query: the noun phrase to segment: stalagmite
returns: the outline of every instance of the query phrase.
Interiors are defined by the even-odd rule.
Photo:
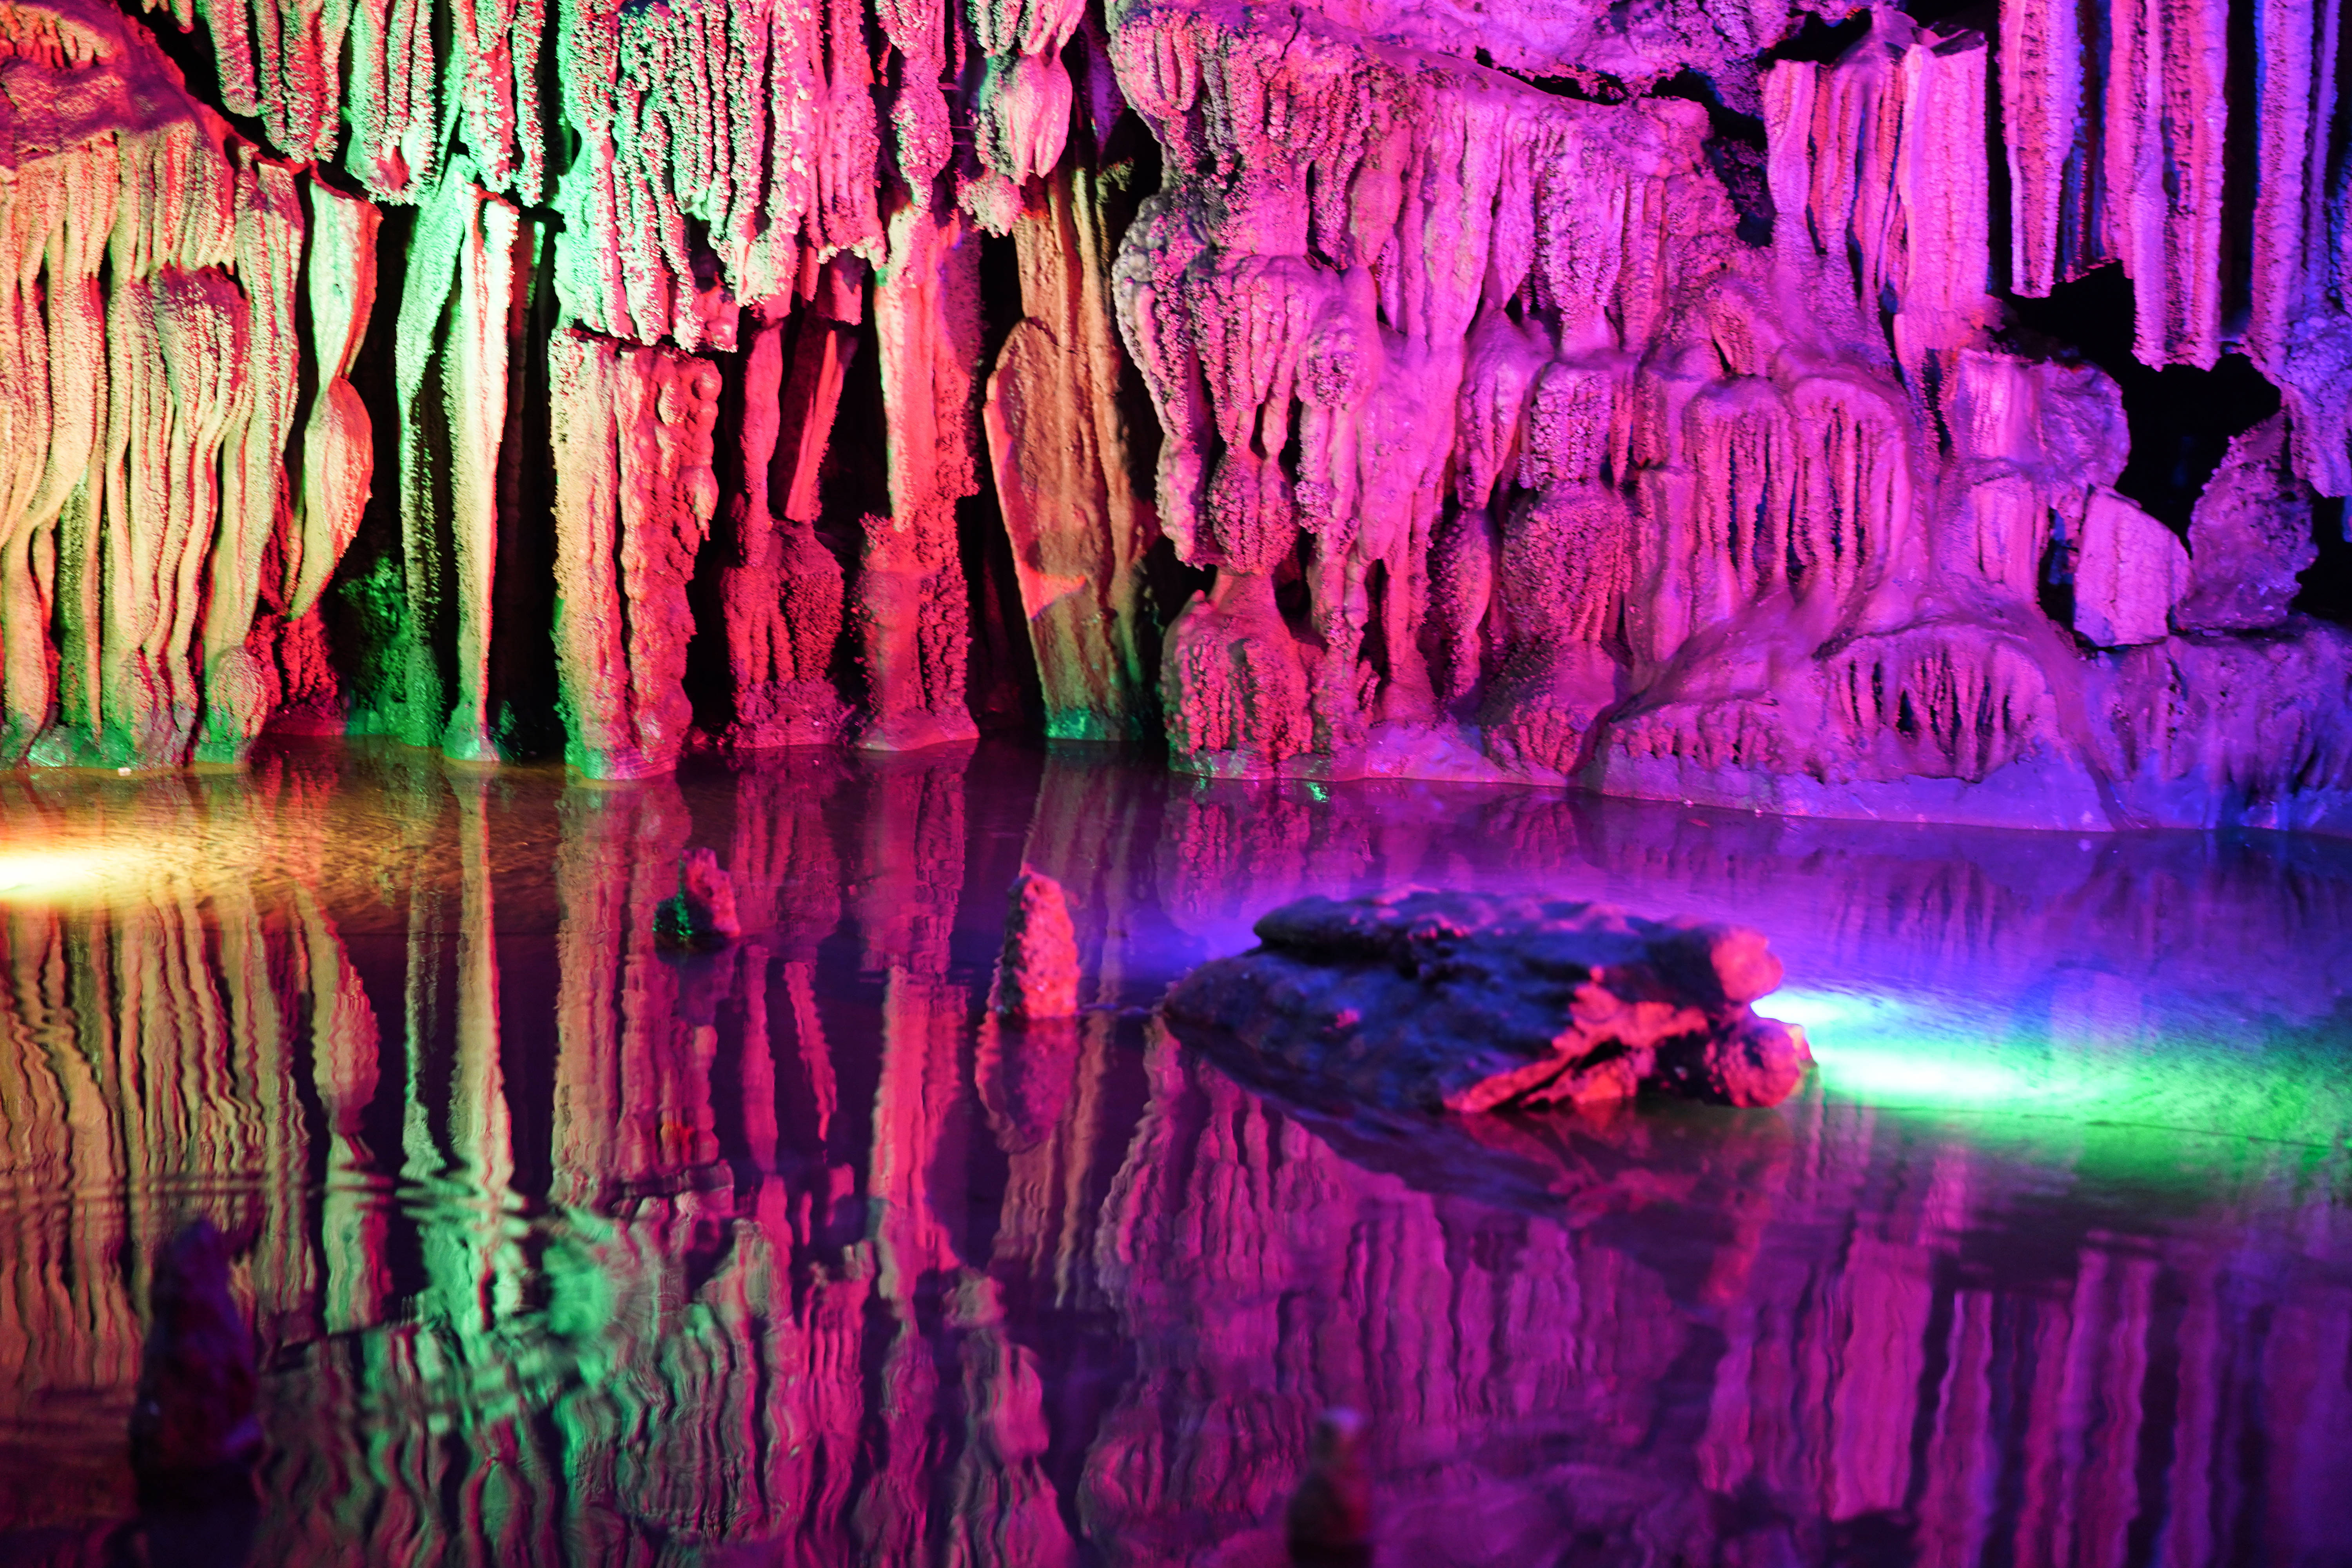
[[[1063,888],[1053,879],[1025,867],[1010,894],[1004,948],[999,961],[989,1003],[992,1011],[1005,1017],[1021,1020],[1063,1018],[1076,1013],[1079,970],[1076,941]]]
[[[681,683],[691,622],[685,598],[694,556],[717,505],[717,486],[711,465],[719,374],[708,362],[669,350],[629,347],[575,331],[558,339],[551,351],[557,401],[558,657],[566,715],[572,729],[566,761],[592,778],[632,778],[674,766],[692,719]]]

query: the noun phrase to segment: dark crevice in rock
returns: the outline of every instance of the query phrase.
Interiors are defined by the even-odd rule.
[[[2192,510],[2231,439],[2280,410],[2280,394],[2242,353],[2226,353],[2210,372],[2179,364],[2153,370],[2133,356],[2134,289],[2120,266],[2109,265],[2055,287],[2048,299],[2009,298],[2011,347],[2024,353],[2085,360],[2112,376],[2120,387],[2131,434],[2130,458],[2115,488],[2168,526],[2185,533]]]
[[[1826,64],[1835,61],[1869,33],[1871,22],[1868,9],[1858,9],[1842,20],[1832,23],[1816,15],[1808,14],[1795,31],[1759,57],[1758,63],[1759,74],[1773,64],[1783,60]]]
[[[1710,129],[1705,148],[1710,169],[1723,184],[1738,216],[1736,231],[1741,241],[1759,247],[1770,245],[1776,213],[1768,184],[1765,164],[1766,128],[1762,119],[1726,104],[1717,83],[1703,73],[1687,68],[1655,86],[1653,96],[1680,99],[1700,104],[1707,112]]]

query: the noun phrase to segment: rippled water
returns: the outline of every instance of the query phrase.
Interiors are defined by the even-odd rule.
[[[2352,844],[2190,836],[2094,838],[1810,823],[1466,787],[1195,784],[1087,752],[788,759],[624,788],[335,748],[272,753],[245,777],[0,777],[0,1562],[168,1560],[157,1521],[139,1519],[125,1441],[154,1248],[192,1215],[226,1230],[260,1346],[266,1452],[252,1562],[1272,1563],[1317,1413],[1344,1404],[1366,1414],[1384,1563],[2346,1563],[2352,1550]],[[1143,1010],[1190,963],[1247,945],[1250,920],[1295,895],[1408,884],[1548,890],[1759,924],[1790,963],[1790,987],[1762,1009],[1807,1023],[1823,1066],[1799,1099],[1765,1113],[1648,1106],[1612,1120],[1448,1124],[1404,1141],[1266,1101],[1157,1032]],[[1095,1005],[1074,1027],[991,1038],[977,1026],[1010,882],[1025,858],[1070,888]],[[710,847],[733,874],[750,937],[730,953],[680,961],[654,948],[653,914],[688,846]]]

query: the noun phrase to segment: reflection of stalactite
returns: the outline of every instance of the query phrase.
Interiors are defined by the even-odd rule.
[[[2214,1509],[2255,1508],[2284,1540],[2303,1531],[2296,1501],[2259,1502],[2233,1468],[2263,1421],[2272,1441],[2320,1442],[2352,1414],[2336,1393],[2305,1401],[2283,1361],[2241,1327],[2271,1311],[2329,1365],[2352,1338],[2339,1301],[2238,1299],[2251,1285],[2199,1242],[2084,1242],[2050,1290],[1983,1286],[1949,1251],[1980,1200],[1964,1158],[1914,1171],[1889,1145],[1906,1135],[1853,1110],[1804,1111],[1811,1160],[1720,1144],[1645,1150],[1643,1184],[1717,1179],[1749,1197],[1748,1216],[1718,1239],[1653,1218],[1616,1233],[1481,1208],[1350,1166],[1300,1126],[1161,1046],[1150,1064],[1155,1091],[1121,1176],[1099,1263],[1144,1358],[1087,1462],[1086,1517],[1139,1562],[1272,1531],[1304,1448],[1302,1426],[1321,1405],[1341,1401],[1367,1413],[1388,1550],[1410,1561],[1445,1554],[1475,1531],[1480,1553],[1511,1556],[1523,1539],[1638,1542],[1693,1559],[1820,1556],[1833,1533],[1906,1533],[1938,1563],[2009,1553],[2068,1561],[2119,1561],[2135,1531],[2178,1540],[2188,1562],[2220,1552]],[[1864,1215],[1861,1232],[1827,1247],[1804,1238],[1805,1215]],[[1703,1430],[1668,1436],[1689,1420],[1693,1377],[1705,1391]],[[1711,1177],[1684,1162],[1734,1157]]]
[[[1979,1138],[1815,1098],[1747,1121],[1642,1114],[1372,1141],[1260,1099],[1104,1007],[1150,994],[1189,943],[1231,946],[1265,903],[1300,892],[1469,875],[1788,923],[1798,968],[2019,994],[2053,1058],[2138,1061],[2158,1028],[2157,980],[2252,1015],[2313,1019],[2311,969],[2277,962],[2352,920],[2328,864],[2227,843],[2004,859],[1976,837],[1654,811],[1555,795],[1234,784],[1183,790],[1080,755],[1049,758],[1018,855],[958,756],[863,765],[803,753],[715,782],[542,789],[395,749],[369,763],[273,753],[251,780],[0,779],[11,823],[155,837],[161,866],[79,908],[0,910],[0,1177],[16,1237],[0,1287],[0,1426],[26,1430],[43,1389],[127,1399],[142,1326],[141,1259],[196,1194],[236,1237],[267,1370],[266,1560],[790,1555],[826,1563],[1279,1557],[1279,1523],[1317,1413],[1337,1402],[1363,1410],[1387,1545],[1403,1560],[1536,1556],[1565,1539],[1703,1561],[1811,1560],[1886,1531],[1959,1562],[2012,1553],[2105,1560],[2155,1532],[2190,1560],[2318,1541],[2352,1407],[2321,1370],[2352,1353],[2352,1311],[2318,1267],[2332,1166],[2253,1150],[2164,1217],[2097,1218],[2105,1177],[2085,1160],[2078,1203],[2042,1201],[2067,1174],[2073,1127],[2024,1166]],[[1090,1009],[1066,1028],[976,1040],[964,958],[991,947],[962,901],[1024,858],[1067,883]],[[651,933],[685,847],[718,847],[740,890],[747,936],[728,954],[665,958]],[[119,1423],[41,1506],[61,1528],[125,1510]],[[2021,1193],[2036,1198],[2023,1271],[2004,1250]],[[251,837],[266,847],[225,887],[208,859]],[[526,898],[551,862],[552,930]],[[365,843],[329,830],[355,817],[396,828]]]
[[[0,1363],[12,1396],[0,1422],[17,1428],[34,1411],[16,1402],[58,1388],[119,1391],[122,1409],[138,1373],[149,1263],[191,1212],[208,1214],[233,1239],[241,1257],[232,1285],[266,1345],[304,1342],[351,1321],[327,1296],[348,1279],[313,1243],[319,1227],[365,1232],[365,1221],[338,1226],[334,1194],[324,1215],[312,1213],[309,1117],[303,1106],[304,1022],[348,1014],[356,988],[335,931],[314,909],[292,922],[279,918],[274,895],[239,882],[206,887],[176,845],[265,829],[287,836],[294,859],[324,831],[317,797],[294,787],[216,794],[178,780],[122,787],[92,812],[16,787],[1,797],[14,823],[63,828],[87,814],[104,821],[122,808],[110,846],[135,831],[163,844],[139,878],[112,884],[90,904],[59,910],[11,907],[0,921],[0,1149],[17,1231],[0,1290]],[[350,1060],[344,1087],[356,1090],[372,1068]],[[354,1031],[355,1054],[366,1054],[365,1027]]]
[[[586,787],[567,791],[562,806],[568,820],[557,868],[557,891],[562,910],[557,1020],[563,1048],[557,1067],[556,1168],[572,1186],[564,1195],[583,1204],[641,1180],[661,1184],[666,1174],[710,1159],[707,1051],[678,1013],[678,972],[657,954],[654,935],[654,908],[675,891],[677,859],[688,829],[682,801],[672,785],[653,784],[621,791]]]

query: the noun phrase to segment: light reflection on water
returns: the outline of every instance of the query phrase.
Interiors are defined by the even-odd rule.
[[[1316,1413],[1342,1403],[1368,1415],[1386,1563],[2336,1562],[2352,1478],[2352,846],[2182,836],[2110,839],[1811,824],[1507,790],[1198,785],[1084,752],[785,758],[620,788],[441,766],[414,752],[293,750],[234,778],[0,778],[0,1559],[94,1562],[134,1509],[125,1438],[154,1247],[195,1213],[228,1231],[264,1358],[265,1500],[253,1562],[1272,1563]],[[1287,898],[1406,884],[1543,889],[1761,925],[1790,964],[1781,1013],[1809,1025],[1823,1068],[1800,1099],[1770,1113],[1651,1107],[1615,1121],[1444,1127],[1413,1141],[1271,1105],[1152,1029],[1138,1011],[1193,962],[1247,945],[1250,921]],[[1070,888],[1095,1011],[990,1042],[975,1026],[1011,881],[1025,858]],[[652,915],[689,845],[712,847],[735,879],[748,940],[708,958],[657,953]]]

